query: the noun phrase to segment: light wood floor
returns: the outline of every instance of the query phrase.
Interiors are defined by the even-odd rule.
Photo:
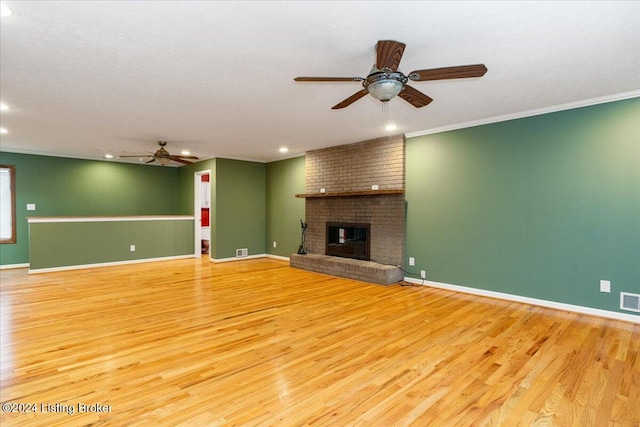
[[[18,406],[2,406],[1,426],[137,426],[155,425],[232,426],[499,426],[638,426],[640,422],[640,325],[415,286],[379,286],[292,269],[285,262],[265,259],[219,264],[191,259],[175,261],[32,275],[23,270],[1,271],[1,402],[35,404],[35,413],[9,413]],[[82,405],[109,405],[109,413],[78,412]]]

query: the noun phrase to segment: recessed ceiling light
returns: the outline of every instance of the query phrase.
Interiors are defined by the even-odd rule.
[[[6,6],[4,4],[0,4],[0,16],[2,16],[3,17],[12,15],[12,13],[10,9]]]
[[[385,130],[388,131],[392,131],[398,129],[398,126],[394,124],[389,124],[385,126]]]
[[[7,129],[3,128],[0,128],[0,134],[4,134],[8,133]]]
[[[111,154],[105,154],[104,157],[106,159],[112,159],[114,156]]]
[[[279,150],[279,152],[284,153],[288,152],[288,148],[285,147],[281,147]]]
[[[181,151],[181,154],[184,155],[189,155],[191,154],[190,151],[186,150]]]
[[[5,104],[3,103],[0,103],[0,111],[6,111],[10,108]]]

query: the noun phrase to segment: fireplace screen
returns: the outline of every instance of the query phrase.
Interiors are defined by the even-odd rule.
[[[370,224],[337,223],[333,222],[327,222],[326,226],[326,255],[366,260],[370,260]]]

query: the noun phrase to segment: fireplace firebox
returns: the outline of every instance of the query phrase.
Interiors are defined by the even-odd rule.
[[[326,222],[326,255],[365,260],[370,261],[370,224]]]

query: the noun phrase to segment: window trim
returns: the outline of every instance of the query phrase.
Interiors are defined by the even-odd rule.
[[[15,166],[11,165],[0,165],[0,169],[5,169],[9,170],[10,182],[11,204],[11,235],[9,238],[5,239],[0,238],[0,244],[12,244],[16,243],[17,239],[16,234],[16,204],[15,183],[16,181],[15,176]]]

